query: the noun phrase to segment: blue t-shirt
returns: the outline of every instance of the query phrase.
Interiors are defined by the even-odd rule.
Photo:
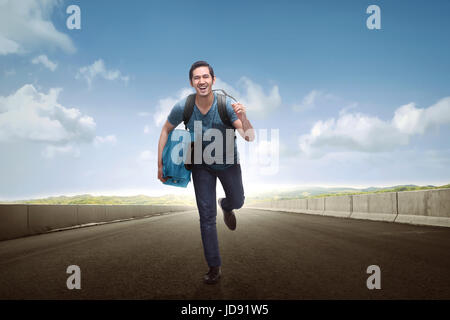
[[[214,100],[212,106],[204,116],[200,111],[195,103],[192,115],[187,125],[189,131],[194,132],[194,121],[201,121],[203,142],[202,155],[206,147],[215,140],[214,136],[207,141],[205,141],[205,131],[211,128],[217,129],[221,132],[223,139],[222,144],[223,146],[222,157],[219,153],[218,158],[223,161],[216,161],[212,164],[208,164],[203,161],[204,165],[215,170],[223,170],[239,162],[239,157],[236,142],[232,135],[229,134],[227,139],[226,131],[227,127],[223,123],[220,117],[218,110],[216,93],[214,93]],[[167,119],[172,125],[176,127],[183,122],[183,115],[185,104],[187,97],[184,98],[174,105]],[[230,98],[226,97],[226,109],[232,124],[238,118],[231,105],[232,103]],[[216,150],[207,150],[207,154],[211,153],[214,158]],[[233,154],[229,154],[228,150],[234,150]],[[229,147],[227,149],[227,142]]]

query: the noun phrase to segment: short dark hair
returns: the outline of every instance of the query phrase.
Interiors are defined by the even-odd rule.
[[[214,73],[213,69],[210,64],[209,64],[205,61],[197,61],[192,64],[192,65],[189,72],[189,77],[190,81],[192,81],[193,73],[194,70],[199,67],[206,66],[209,68],[209,72],[212,78],[214,78]]]

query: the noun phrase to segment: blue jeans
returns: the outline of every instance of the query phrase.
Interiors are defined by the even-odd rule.
[[[192,176],[196,198],[200,219],[200,225],[204,254],[209,267],[217,266],[221,266],[221,260],[219,250],[218,239],[216,225],[217,208],[216,193],[216,182],[218,177],[224,189],[226,198],[221,203],[224,210],[230,211],[234,209],[238,209],[242,207],[245,199],[242,181],[241,169],[240,164],[234,164],[230,167],[223,170],[213,170],[202,165],[194,164],[192,171]]]

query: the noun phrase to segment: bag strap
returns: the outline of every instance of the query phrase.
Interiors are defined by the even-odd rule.
[[[229,127],[234,129],[234,128],[228,115],[226,107],[226,96],[222,94],[217,94],[218,111],[221,119],[224,124]]]
[[[187,125],[192,115],[194,107],[195,102],[195,98],[196,94],[195,93],[189,95],[186,100],[183,115],[183,120],[185,127],[186,131],[187,129]]]

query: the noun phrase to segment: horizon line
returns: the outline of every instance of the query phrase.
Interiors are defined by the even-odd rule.
[[[19,198],[0,198],[0,201],[28,201],[59,197],[74,197],[82,195],[87,195],[95,197],[131,197],[142,196],[153,197],[176,196],[188,196],[195,197],[195,193],[187,192],[190,188],[189,187],[185,189],[181,189],[171,193],[166,190],[164,192],[152,190],[116,191],[112,190],[96,191],[88,191],[72,192],[65,194],[56,193],[50,194],[32,195]],[[400,186],[406,186],[411,185],[421,187],[431,186],[436,187],[447,185],[450,183],[419,184],[415,183],[398,184],[394,183],[390,186],[382,185],[363,186],[359,185],[348,186],[342,185],[325,185],[321,184],[303,185],[269,185],[271,189],[262,190],[255,192],[248,192],[252,196],[277,191],[289,191],[289,189],[294,190],[297,188],[325,188],[323,189],[340,188],[365,189],[372,188],[390,188]]]

